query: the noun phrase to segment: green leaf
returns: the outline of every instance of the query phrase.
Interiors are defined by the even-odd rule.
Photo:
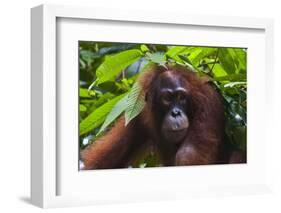
[[[176,46],[171,48],[166,52],[166,55],[170,57],[171,58],[173,58],[178,55],[182,53],[189,48],[185,46]]]
[[[85,112],[87,109],[84,105],[80,104],[79,107],[80,112]]]
[[[117,118],[124,112],[127,107],[127,105],[128,95],[127,95],[120,100],[119,100],[117,104],[115,105],[107,116],[102,126],[97,134],[98,135],[102,132]]]
[[[219,49],[215,48],[201,47],[202,48],[198,48],[199,50],[199,51],[197,50],[197,53],[193,55],[192,53],[189,58],[191,61],[193,65],[197,67],[202,59],[204,59],[204,58],[209,56],[216,52]]]
[[[136,49],[131,49],[133,50],[129,50],[121,52],[112,56],[108,56],[106,57],[104,62],[97,68],[96,73],[97,79],[95,82],[96,85],[100,84],[107,81],[114,81],[118,74],[127,67],[142,57],[142,53],[141,51]]]
[[[183,55],[179,55],[177,56],[185,62],[192,66],[192,63],[189,59],[189,58]]]
[[[140,86],[137,81],[133,86],[131,90],[128,95],[128,100],[127,105],[128,105],[125,111],[125,125],[126,125],[134,118],[141,113],[141,112],[145,105],[145,100],[144,96],[141,92],[141,86]]]
[[[82,69],[85,69],[86,68],[86,64],[80,57],[79,62],[79,63]]]
[[[246,74],[232,74],[228,75],[220,77],[214,77],[213,80],[218,81],[246,81]]]
[[[189,59],[194,66],[195,66],[195,63],[194,62],[199,54],[200,54],[202,50],[200,47],[196,47],[193,49],[192,50],[188,56]]]
[[[218,57],[221,65],[225,71],[229,74],[231,74],[235,73],[236,69],[236,65],[234,60],[231,54],[229,49],[231,48],[220,48],[219,51]]]
[[[149,51],[149,47],[148,49],[147,45],[143,44],[140,46],[141,51],[144,52],[144,53]]]
[[[157,53],[147,53],[146,55],[148,59],[148,60],[152,61],[152,62],[160,65],[164,65],[166,62],[166,57],[164,53],[160,52],[155,52]]]
[[[101,106],[99,107],[90,114],[83,120],[81,121],[80,126],[80,135],[82,135],[89,132],[95,128],[96,128],[101,125],[104,121],[107,115],[112,109],[119,100],[125,96],[125,94],[122,94],[107,102]]]
[[[91,98],[92,97],[90,93],[92,92],[93,94],[93,91],[89,91],[88,89],[80,88],[79,91],[79,96],[83,98]]]
[[[193,48],[194,47],[178,46],[174,46],[170,48],[166,53],[167,58],[170,58],[174,60],[179,63],[182,63],[187,60],[183,60],[180,56],[186,55],[190,53]],[[192,63],[187,62],[190,64]]]
[[[244,49],[240,48],[228,48],[228,50],[232,57],[235,63],[236,67],[236,73],[245,73],[246,71],[246,51]]]
[[[98,99],[96,100],[95,101],[95,106],[98,107],[99,107],[112,99],[116,97],[117,96],[109,92],[99,95]]]
[[[213,65],[211,65],[208,67],[212,68],[212,66],[213,66],[212,72],[212,73],[214,76],[215,77],[221,77],[229,75],[227,73],[227,72],[223,69],[221,65],[216,63],[215,65],[214,63],[214,67]]]
[[[86,61],[87,65],[90,66],[90,65],[95,59],[99,57],[99,55],[95,53],[91,52],[93,51],[85,50],[81,50],[80,53],[80,58],[85,61]]]
[[[197,72],[196,68],[193,66],[191,62],[188,58],[189,57],[187,57],[183,55],[178,55],[178,59],[179,58],[184,62],[186,66],[195,72]],[[176,61],[181,62],[179,60]]]

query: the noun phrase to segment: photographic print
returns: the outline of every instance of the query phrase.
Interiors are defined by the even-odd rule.
[[[189,46],[175,45],[118,43],[87,41],[79,41],[78,48],[79,54],[79,170],[159,167],[174,166],[186,166],[241,163],[246,163],[247,149],[247,48]]]

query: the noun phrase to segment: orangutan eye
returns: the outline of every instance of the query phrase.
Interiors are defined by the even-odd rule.
[[[168,90],[164,90],[166,91],[162,91],[161,94],[161,102],[166,105],[168,105],[172,102],[173,98],[173,94],[172,91]]]
[[[186,91],[178,91],[177,94],[177,99],[180,104],[185,105],[187,103],[188,99],[188,93],[187,95]]]

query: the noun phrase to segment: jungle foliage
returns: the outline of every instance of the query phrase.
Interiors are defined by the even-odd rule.
[[[126,125],[140,113],[145,103],[143,98],[138,91],[142,88],[135,82],[139,75],[143,72],[152,64],[163,65],[167,63],[173,64],[179,64],[188,67],[201,76],[206,74],[210,79],[212,84],[222,95],[226,111],[227,124],[225,130],[228,140],[229,145],[236,149],[246,150],[247,108],[247,80],[246,76],[247,72],[247,50],[242,48],[206,47],[162,45],[152,44],[132,44],[79,41],[79,69],[80,83],[79,87],[80,93],[79,103],[80,141],[80,148],[83,149],[90,143],[105,133],[119,116],[125,114]],[[144,158],[138,166],[141,167],[148,166],[154,166],[150,159]]]

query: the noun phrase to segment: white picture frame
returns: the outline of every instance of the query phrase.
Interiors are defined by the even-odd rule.
[[[272,117],[269,109],[273,102],[269,91],[273,86],[269,78],[273,76],[273,21],[269,19],[226,17],[180,14],[163,14],[159,12],[137,11],[119,11],[108,9],[66,6],[42,5],[31,9],[31,38],[32,74],[31,133],[31,199],[32,203],[43,208],[65,206],[88,205],[101,203],[134,202],[149,200],[181,199],[190,197],[207,196],[237,195],[270,192],[271,182],[271,167],[268,159],[270,147],[271,121]],[[130,41],[149,42],[186,44],[180,35],[183,29],[188,28],[196,33],[196,30],[208,31],[210,36],[209,40],[199,36],[190,37],[193,45],[228,45],[249,47],[249,70],[258,70],[256,76],[248,76],[250,110],[249,118],[253,126],[249,128],[248,141],[258,141],[256,146],[248,146],[249,158],[247,165],[205,166],[204,169],[183,167],[179,168],[118,170],[79,172],[77,165],[73,166],[78,159],[78,155],[72,156],[78,150],[74,146],[78,131],[73,131],[64,137],[64,128],[76,130],[78,121],[72,126],[58,126],[58,117],[64,114],[65,109],[69,113],[66,104],[70,103],[69,108],[75,111],[74,103],[64,98],[62,102],[58,102],[58,92],[68,88],[74,90],[78,85],[75,77],[78,71],[70,59],[75,59],[76,55],[67,54],[73,50],[71,45],[80,38],[90,39],[96,27],[100,27],[101,31],[96,39],[115,40],[121,42]],[[133,28],[141,24],[142,30],[146,27],[152,30],[151,25],[158,29],[159,33],[166,32],[166,36],[157,37],[157,33],[150,37],[133,35],[125,36],[109,35],[105,37],[108,29],[113,30]],[[69,83],[62,82],[64,78],[58,76],[58,71],[65,68],[67,59],[70,72]],[[256,124],[254,116],[262,114],[259,119],[267,123],[266,131],[259,131],[261,127]],[[233,174],[233,179],[223,180],[217,180],[218,175],[227,178]],[[210,180],[203,184],[201,180],[208,175]],[[255,99],[253,91],[258,91],[259,100]],[[65,141],[68,137],[72,141],[66,146]],[[174,35],[178,40],[172,41],[168,40]],[[169,34],[167,29],[173,29],[174,34]],[[142,184],[136,185],[140,179],[144,180]],[[64,142],[58,144],[59,139],[63,138]],[[165,178],[170,179],[171,183],[167,182]],[[239,39],[235,41],[235,34]],[[265,104],[268,112],[265,113]],[[98,22],[98,26],[93,23]],[[217,35],[222,35],[219,39]],[[94,189],[95,193],[91,193]]]

